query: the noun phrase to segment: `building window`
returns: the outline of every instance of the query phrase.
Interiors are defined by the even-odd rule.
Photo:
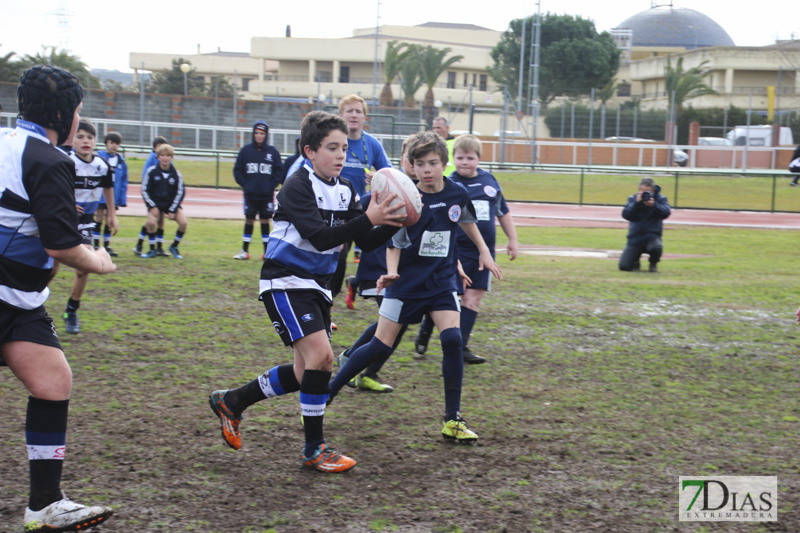
[[[249,91],[249,82],[252,80],[249,78],[242,78],[242,91],[245,92]]]
[[[350,81],[350,68],[351,67],[342,65],[340,68],[339,83],[349,83]]]
[[[486,91],[487,89],[487,75],[483,74],[481,74],[479,80],[479,90],[482,91]]]
[[[622,97],[630,97],[631,95],[631,84],[629,83],[621,83],[618,85],[617,96]]]
[[[477,84],[476,85],[477,75],[474,73],[473,72],[472,79],[472,87],[475,87]]]
[[[448,74],[447,84],[447,88],[452,89],[454,89],[456,84],[456,73],[451,71]]]
[[[465,88],[468,87],[468,74],[466,73],[464,73],[463,78],[463,85]]]

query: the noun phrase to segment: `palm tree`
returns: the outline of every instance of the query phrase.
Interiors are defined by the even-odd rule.
[[[417,60],[416,49],[419,45],[410,45],[410,54],[403,63],[398,74],[401,89],[403,93],[403,105],[407,107],[416,107],[415,95],[424,82],[420,74],[419,64]]]
[[[385,82],[380,97],[380,105],[386,107],[391,107],[394,103],[391,85],[400,72],[402,67],[413,51],[412,47],[407,43],[400,43],[394,40],[387,43],[387,47],[384,62],[384,72]]]
[[[0,81],[5,82],[19,82],[19,78],[20,74],[18,66],[11,58],[16,54],[12,51],[4,55],[0,55]]]
[[[452,56],[445,61],[445,57],[453,50],[451,48],[437,49],[430,45],[423,47],[417,48],[417,59],[419,63],[420,74],[427,88],[423,102],[423,109],[426,117],[426,121],[430,124],[435,116],[436,112],[434,105],[434,96],[433,89],[440,75],[452,65],[462,60],[464,56],[460,55]]]
[[[19,62],[20,67],[26,69],[36,65],[50,65],[58,67],[68,71],[78,78],[84,88],[101,88],[100,80],[91,74],[87,65],[78,56],[74,55],[63,49],[59,50],[55,47],[43,47],[42,52],[32,55],[25,55]]]
[[[677,111],[680,111],[684,102],[690,99],[706,95],[718,95],[718,92],[711,88],[704,80],[710,74],[710,69],[705,67],[709,60],[702,61],[699,65],[684,72],[683,67],[683,57],[679,57],[673,69],[670,58],[668,55],[665,70],[665,86],[668,98],[672,105],[673,100]]]

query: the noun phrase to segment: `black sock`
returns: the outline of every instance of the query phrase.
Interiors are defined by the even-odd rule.
[[[157,249],[161,250],[162,248],[164,231],[162,228],[158,228],[156,232],[156,243]]]
[[[80,301],[78,300],[73,300],[72,298],[68,298],[67,306],[65,312],[73,312],[78,310],[80,306]]]
[[[245,223],[243,235],[243,251],[248,252],[254,226],[253,224]]]
[[[329,383],[332,373],[320,370],[311,370],[305,369],[300,387],[300,398],[305,438],[304,455],[309,458],[319,445],[324,442],[323,421],[326,404],[330,392]]]
[[[241,413],[249,406],[266,398],[295,392],[300,389],[300,384],[297,382],[292,364],[284,364],[273,368],[263,374],[256,379],[236,389],[229,390],[225,396],[225,404],[234,412]]]
[[[185,232],[177,231],[176,231],[175,237],[171,247],[173,247],[177,248],[180,244],[184,235],[185,235]]]
[[[30,482],[29,508],[35,511],[39,510],[56,501],[62,499],[60,484],[65,448],[69,400],[59,401],[50,401],[29,397],[25,427],[29,456]]]

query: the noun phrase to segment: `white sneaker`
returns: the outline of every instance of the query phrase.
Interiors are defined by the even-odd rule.
[[[114,513],[110,507],[102,506],[94,506],[88,507],[71,501],[62,493],[64,498],[51,504],[39,511],[33,511],[28,507],[25,512],[24,527],[25,533],[50,532],[81,531],[98,525],[102,523]]]
[[[243,250],[242,249],[239,253],[233,256],[234,259],[243,260],[248,260],[250,257],[249,253]]]

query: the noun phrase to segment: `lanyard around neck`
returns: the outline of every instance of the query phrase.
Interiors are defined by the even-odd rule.
[[[365,139],[362,133],[361,139],[364,155],[364,161],[361,160],[353,151],[350,144],[348,142],[348,150],[353,157],[362,164],[365,165],[365,171],[369,170],[369,162]]]

